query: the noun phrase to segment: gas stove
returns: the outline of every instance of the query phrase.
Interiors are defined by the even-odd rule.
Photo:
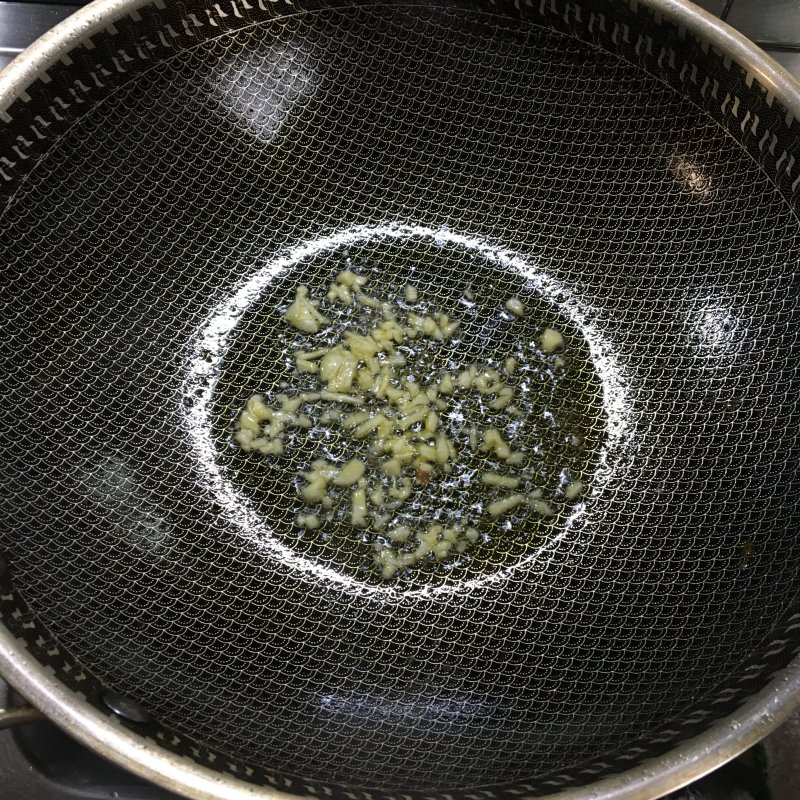
[[[98,800],[105,797],[120,800],[178,800],[176,795],[147,783],[86,750],[49,722],[39,721],[0,733],[0,796],[5,800]],[[669,795],[669,800],[797,800],[800,796],[800,716],[799,712],[763,742],[697,784]],[[800,81],[800,0],[700,0],[699,5],[725,20],[761,46]],[[29,44],[82,5],[31,1],[6,2],[0,1],[0,70]],[[0,681],[0,707],[17,702],[8,687]]]

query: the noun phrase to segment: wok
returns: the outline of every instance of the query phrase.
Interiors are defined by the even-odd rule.
[[[0,76],[0,147],[3,383],[0,671],[36,706],[84,743],[161,785],[195,798],[320,797],[361,798],[656,797],[693,780],[752,744],[786,716],[798,700],[798,483],[800,90],[777,65],[728,27],[678,0],[512,3],[113,0],[91,4],[35,44]],[[363,555],[376,534],[318,536],[297,529],[299,474],[327,444],[321,429],[280,458],[245,455],[232,439],[241,406],[254,391],[270,398],[298,381],[290,356],[295,334],[282,316],[301,284],[318,293],[347,265],[370,278],[370,292],[386,297],[412,283],[430,304],[462,319],[462,330],[446,352],[453,368],[534,346],[544,326],[557,326],[572,344],[569,378],[524,409],[533,438],[552,436],[528,466],[549,481],[563,462],[560,434],[581,431],[572,470],[582,475],[586,493],[545,519],[529,516],[511,527],[483,519],[481,543],[459,564],[381,576]],[[419,508],[436,520],[460,513],[470,489],[442,483]],[[542,421],[553,408],[570,423],[556,436]],[[521,319],[505,309],[515,297],[527,307]]]

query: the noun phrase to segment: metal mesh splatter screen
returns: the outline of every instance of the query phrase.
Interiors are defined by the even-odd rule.
[[[101,683],[137,700],[166,728],[237,763],[318,781],[394,789],[453,789],[521,781],[611,754],[692,712],[760,659],[764,644],[793,609],[798,586],[798,287],[799,227],[792,207],[752,155],[691,101],[620,56],[543,26],[465,7],[384,6],[318,11],[248,25],[174,49],[103,96],[70,111],[74,119],[8,186],[0,239],[3,314],[2,545],[15,591],[34,621]],[[432,366],[441,371],[528,354],[531,366],[513,377],[527,434],[523,478],[552,487],[553,516],[520,513],[501,522],[474,512],[481,539],[461,562],[382,578],[368,557],[379,530],[351,531],[340,517],[314,532],[298,527],[300,474],[320,452],[343,461],[348,445],[324,426],[296,432],[281,458],[242,453],[232,441],[237,415],[250,394],[292,393],[312,378],[297,374],[292,351],[310,344],[281,317],[302,283],[319,298],[345,267],[368,277],[372,296],[397,299],[413,283],[427,309],[442,309],[463,324]],[[475,500],[467,478],[414,488],[417,518],[448,521]],[[535,343],[548,325],[563,331],[568,343],[560,383]],[[139,42],[182,29],[166,11],[140,22]],[[581,476],[587,490],[576,502],[563,503],[562,467]],[[466,453],[469,436],[455,414],[443,423]],[[129,41],[113,55],[121,65],[138,57]],[[507,312],[509,297],[525,302],[524,317]],[[340,312],[341,328],[369,324]],[[44,114],[53,98],[34,95]]]

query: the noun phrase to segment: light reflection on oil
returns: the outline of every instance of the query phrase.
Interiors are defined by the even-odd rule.
[[[747,322],[733,304],[730,297],[707,296],[701,297],[687,298],[688,315],[686,324],[688,328],[688,343],[695,358],[695,364],[708,373],[729,376],[732,370],[741,368],[743,352],[753,348],[753,336]]]
[[[84,498],[98,518],[103,529],[133,549],[149,557],[160,558],[166,556],[173,534],[172,527],[162,510],[148,500],[132,470],[121,454],[109,453],[96,460],[76,465],[74,473],[84,492]]]
[[[734,349],[738,349],[738,345],[741,339],[742,322],[730,307],[718,301],[700,308],[696,311],[693,319],[695,332],[702,347],[716,354],[727,353]]]
[[[445,697],[382,697],[364,693],[332,693],[323,695],[320,699],[321,710],[329,715],[348,719],[352,723],[376,723],[409,724],[416,720],[424,720],[428,725],[432,721],[447,725],[486,721],[496,709],[483,699],[479,700],[465,696]]]
[[[469,591],[477,585],[505,583],[509,576],[541,559],[585,516],[587,501],[576,504],[560,531],[515,565],[472,579],[416,589],[403,590],[390,583],[385,586],[373,586],[296,553],[274,536],[268,523],[218,465],[217,448],[212,437],[212,406],[221,365],[236,327],[249,308],[260,299],[277,276],[316,255],[357,245],[418,238],[441,247],[465,249],[487,262],[523,275],[528,285],[569,317],[585,338],[596,371],[602,383],[606,422],[605,439],[592,480],[592,494],[597,493],[615,472],[617,460],[631,436],[633,426],[626,380],[614,350],[591,321],[596,313],[575,294],[517,254],[507,252],[479,238],[442,229],[391,223],[382,225],[354,227],[306,242],[273,259],[237,286],[211,310],[193,338],[186,358],[187,372],[182,388],[184,423],[203,485],[214,497],[228,518],[252,544],[295,571],[309,575],[309,579],[333,582],[348,591],[388,599],[411,595],[426,596]]]
[[[690,194],[693,200],[700,203],[706,203],[712,200],[716,192],[715,183],[707,171],[698,163],[689,156],[685,154],[676,153],[671,156],[669,163],[672,174],[681,187]]]
[[[307,49],[309,45],[299,42],[274,42],[269,47],[263,46],[248,50],[220,63],[209,76],[212,97],[222,109],[231,114],[262,142],[269,142],[278,136],[296,109],[309,101],[319,85],[319,80],[309,65],[314,61]]]

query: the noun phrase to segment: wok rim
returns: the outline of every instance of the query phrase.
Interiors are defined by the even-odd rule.
[[[0,671],[13,687],[66,733],[108,760],[161,787],[197,800],[296,800],[297,796],[271,787],[257,786],[200,765],[189,759],[167,751],[156,743],[126,728],[82,699],[39,663],[4,625],[0,624]],[[585,786],[558,791],[552,795],[534,795],[539,798],[549,796],[567,800],[652,800],[696,781],[751,747],[786,720],[800,701],[800,659],[796,659],[773,676],[769,683],[734,712],[660,757],[646,760],[628,771],[604,778]],[[520,791],[522,800],[528,798]]]
[[[93,751],[142,778],[161,787],[197,800],[296,800],[296,796],[268,786],[259,787],[170,752],[152,740],[131,731],[78,696],[32,656],[21,642],[0,622],[0,675],[53,723]],[[748,749],[785,721],[800,704],[800,655],[773,676],[769,683],[732,713],[720,719],[702,733],[688,739],[659,758],[646,760],[625,772],[603,778],[589,785],[554,792],[562,800],[652,800],[696,781]],[[699,35],[720,53],[746,68],[748,81],[754,79],[782,102],[790,116],[800,120],[800,84],[777,62],[733,28],[687,0],[620,0],[621,4],[650,8],[664,19]],[[44,34],[0,72],[0,122],[8,119],[7,110],[18,98],[26,99],[26,89],[64,53],[102,30],[115,20],[145,5],[165,6],[163,0],[94,0]]]

